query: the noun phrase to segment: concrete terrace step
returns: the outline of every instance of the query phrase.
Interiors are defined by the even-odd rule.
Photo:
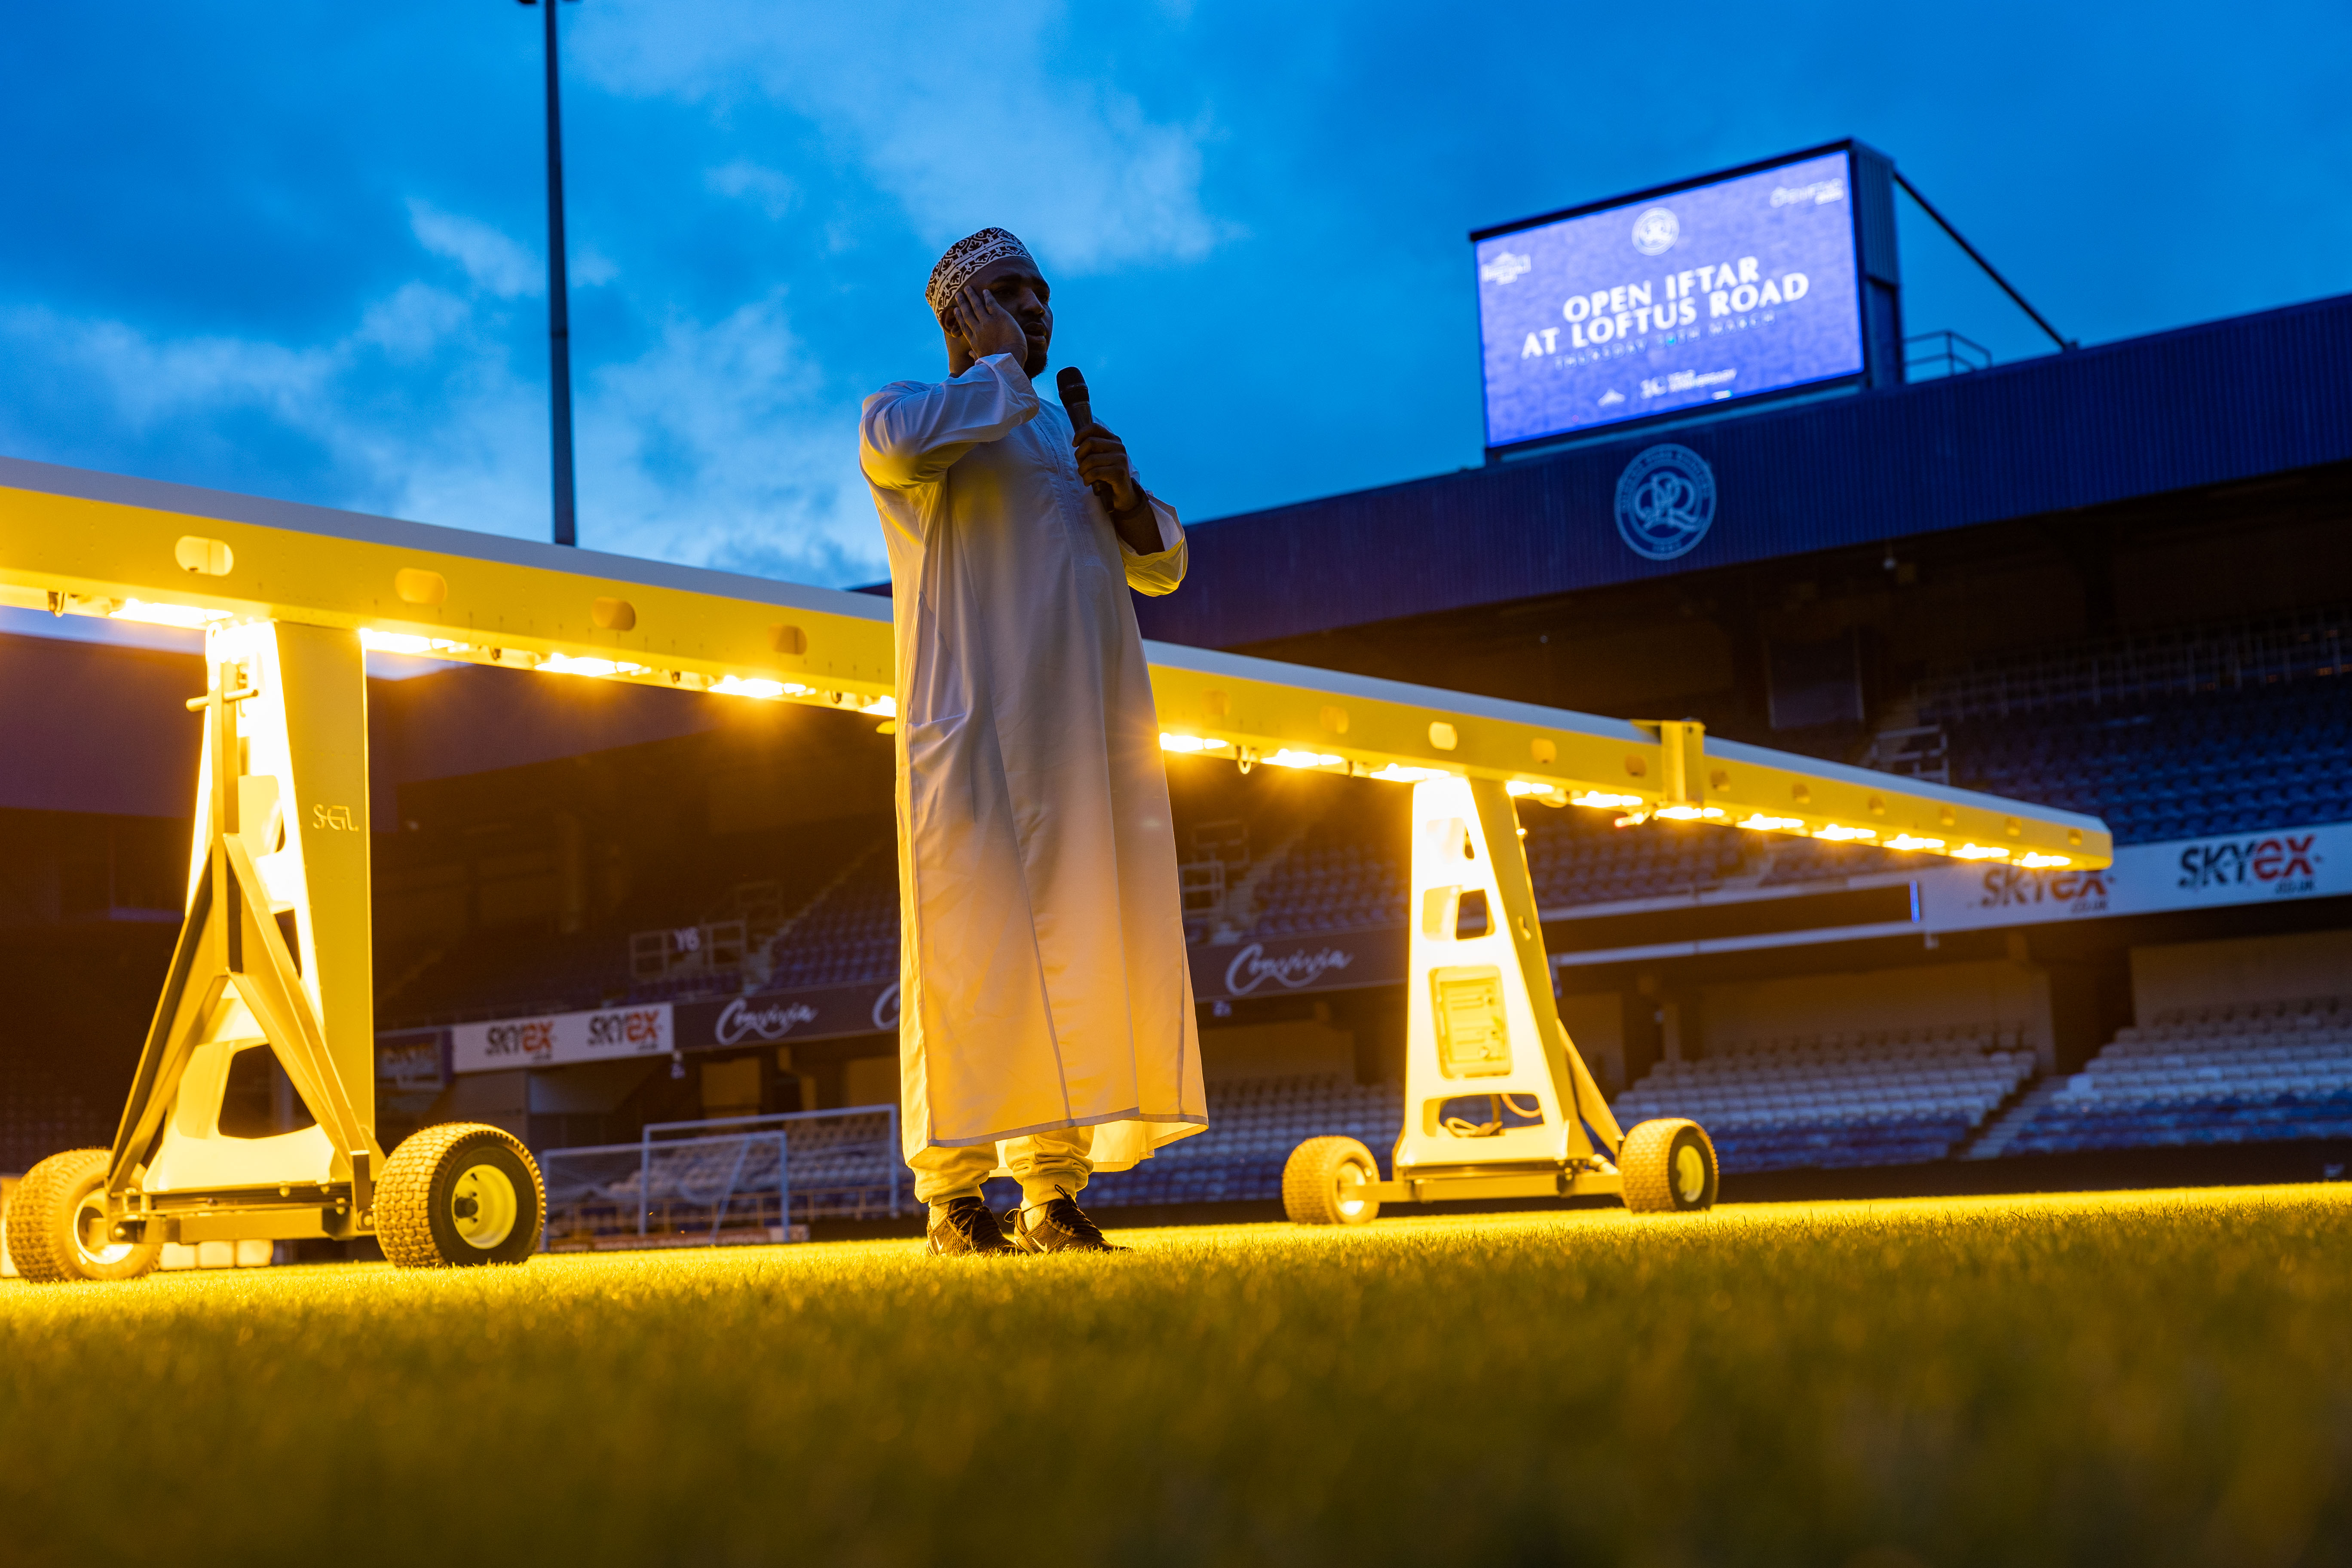
[[[2011,1105],[1995,1112],[1969,1144],[1956,1156],[1963,1160],[1989,1160],[2000,1157],[2010,1142],[2037,1117],[2042,1108],[2056,1097],[2068,1080],[2064,1075],[2052,1075],[2032,1084]]]

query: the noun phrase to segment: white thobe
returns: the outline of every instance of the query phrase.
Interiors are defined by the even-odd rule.
[[[943,384],[895,383],[865,400],[860,459],[884,527],[893,585],[898,691],[896,798],[902,917],[901,1040],[905,1148],[971,1147],[1051,1129],[1092,1126],[1095,1169],[1122,1170],[1207,1121],[1167,787],[1148,671],[1129,590],[1166,595],[1182,580],[1187,552],[1176,513],[1154,499],[1161,551],[1139,555],[1126,545],[1076,467],[1068,416],[1038,395],[1011,355],[994,355]]]

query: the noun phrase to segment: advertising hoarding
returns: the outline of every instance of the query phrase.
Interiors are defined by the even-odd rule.
[[[1865,369],[1853,155],[1842,149],[1705,183],[1483,234],[1475,239],[1488,447],[1497,447],[1860,375]]]
[[[450,1031],[450,1070],[464,1073],[541,1067],[667,1053],[675,1047],[671,1003],[658,1003],[457,1025]]]

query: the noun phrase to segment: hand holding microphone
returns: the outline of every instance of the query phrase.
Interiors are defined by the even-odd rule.
[[[1148,511],[1146,499],[1135,481],[1125,445],[1116,435],[1094,421],[1088,390],[1081,373],[1075,367],[1065,367],[1057,374],[1057,387],[1073,427],[1073,444],[1079,473],[1119,524],[1126,515]]]

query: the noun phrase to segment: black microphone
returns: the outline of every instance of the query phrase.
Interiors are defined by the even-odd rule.
[[[1093,423],[1089,393],[1082,374],[1075,366],[1066,366],[1057,373],[1057,385],[1064,406],[1073,426],[1074,446],[1079,433]],[[1090,488],[1108,510],[1113,503],[1113,489],[1108,482],[1095,482]]]
[[[1075,432],[1092,423],[1090,395],[1082,374],[1074,366],[1066,366],[1057,374],[1057,387]]]

